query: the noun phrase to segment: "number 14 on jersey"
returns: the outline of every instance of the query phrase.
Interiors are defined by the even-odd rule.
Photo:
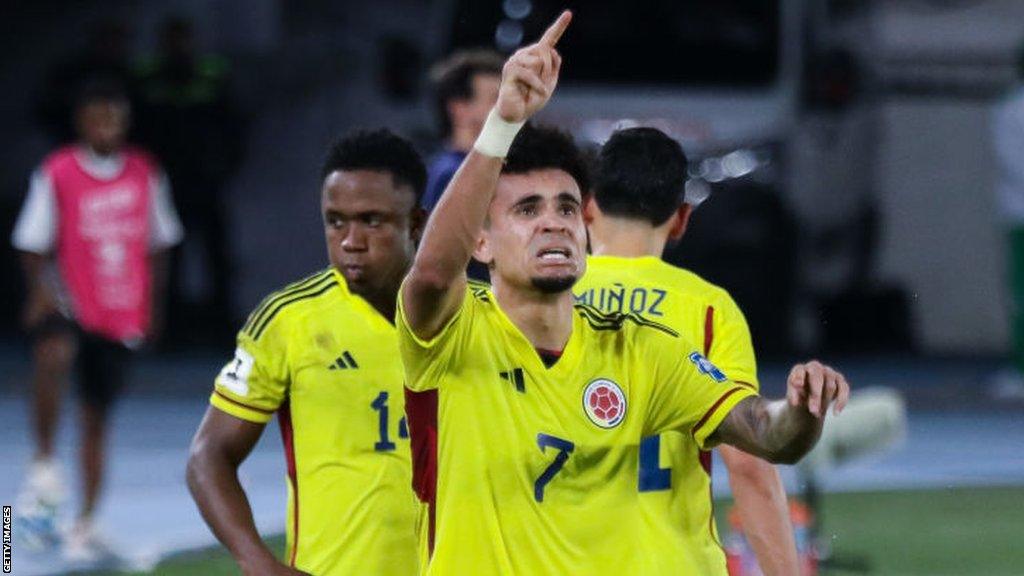
[[[381,391],[370,406],[374,411],[378,412],[378,425],[379,439],[374,445],[374,449],[379,452],[392,451],[396,449],[396,444],[390,440],[389,429],[390,424],[389,420],[390,412],[388,405],[389,392]],[[406,419],[403,415],[398,422],[398,437],[404,439],[409,437]]]

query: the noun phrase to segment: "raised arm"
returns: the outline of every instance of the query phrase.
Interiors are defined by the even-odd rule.
[[[800,460],[815,444],[820,436],[827,408],[834,402],[834,412],[839,413],[848,401],[850,391],[848,383],[842,374],[816,361],[794,366],[787,380],[787,398],[783,400],[769,400],[759,397],[746,398],[737,404],[708,438],[705,447],[725,443],[774,463],[793,464]]]
[[[400,295],[408,324],[414,333],[421,338],[430,338],[436,335],[458,310],[466,284],[465,270],[484,225],[488,209],[495,191],[503,160],[519,128],[547,103],[557,84],[561,61],[555,47],[571,20],[571,13],[565,11],[547,30],[538,42],[517,51],[504,65],[498,98],[476,143],[450,182],[429,219],[413,265],[405,281]]]

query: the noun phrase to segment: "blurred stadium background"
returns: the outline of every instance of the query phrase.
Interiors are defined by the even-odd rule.
[[[224,80],[221,108],[178,149],[199,145],[221,175],[222,190],[173,191],[195,211],[223,202],[223,222],[188,221],[166,338],[137,362],[128,391],[115,416],[109,485],[100,518],[113,541],[141,567],[161,574],[236,573],[221,552],[195,552],[215,544],[187,495],[182,476],[188,443],[204,409],[212,379],[233,348],[233,331],[264,294],[325,264],[318,214],[318,167],[327,142],[352,127],[388,125],[413,138],[426,156],[439,148],[426,78],[429,64],[458,47],[491,46],[507,52],[536,34],[565,5],[578,15],[563,44],[564,80],[543,118],[572,130],[581,142],[600,143],[617,125],[652,123],[681,140],[694,162],[687,193],[704,198],[684,241],[666,257],[729,289],[748,316],[768,393],[779,393],[789,362],[818,355],[846,372],[856,390],[876,386],[898,389],[909,410],[905,436],[888,450],[846,461],[842,454],[820,470],[785,470],[788,492],[816,502],[823,574],[1024,574],[1024,391],[1008,382],[1011,307],[1005,241],[994,192],[997,173],[990,128],[991,107],[1014,85],[1024,32],[1024,3],[1017,0],[701,0],[646,1],[456,0],[214,0],[67,2],[40,0],[4,7],[0,88],[5,130],[0,167],[0,334],[0,405],[6,454],[0,467],[0,501],[12,504],[31,450],[27,412],[29,348],[17,325],[24,290],[16,254],[7,240],[26,191],[29,172],[61,138],[61,99],[78,73],[94,69],[118,70],[135,79],[158,48],[158,28],[171,17],[192,23],[197,54]],[[284,518],[284,463],[277,434],[267,434],[243,469],[261,530],[279,542]],[[77,567],[14,547],[15,574],[64,573]],[[71,470],[77,431],[66,417],[60,452]],[[161,113],[136,107],[136,126],[145,126]],[[727,505],[729,486],[716,466],[716,492]]]

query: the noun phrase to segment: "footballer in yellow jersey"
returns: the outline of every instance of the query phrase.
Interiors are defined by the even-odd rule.
[[[250,316],[238,335],[235,355],[217,377],[206,416],[193,443],[188,475],[190,489],[208,524],[234,556],[245,573],[338,575],[357,574],[407,576],[418,573],[417,522],[420,506],[410,488],[412,480],[408,431],[404,415],[404,374],[398,361],[398,342],[393,320],[398,285],[412,260],[422,220],[417,197],[424,186],[425,168],[409,142],[383,130],[351,134],[331,147],[323,172],[322,209],[331,267],[270,295]],[[281,431],[287,466],[288,499],[285,558],[275,559],[259,539],[237,477],[237,467],[252,448],[266,423],[276,414]]]
[[[693,206],[684,202],[683,190],[687,175],[687,158],[679,143],[655,128],[638,127],[616,131],[599,151],[591,194],[583,210],[595,256],[588,258],[586,274],[574,288],[576,299],[606,311],[636,312],[668,325],[698,344],[705,356],[734,381],[758,388],[755,356],[746,319],[727,292],[690,272],[670,265],[659,259],[667,242],[683,236]],[[657,558],[677,574],[726,574],[726,560],[715,531],[711,502],[710,453],[701,450],[683,434],[669,432],[645,440],[641,443],[639,490],[649,536],[646,542],[662,553]],[[726,467],[738,511],[765,576],[783,576],[800,572],[784,490],[777,470],[769,463],[727,445],[718,450]]]
[[[788,384],[789,402],[763,400],[749,388],[731,382],[676,331],[637,315],[606,315],[586,306],[574,306],[571,287],[584,270],[586,234],[581,209],[586,180],[584,165],[572,140],[562,133],[522,125],[547,102],[554,90],[562,63],[555,46],[572,17],[565,11],[536,43],[518,50],[504,65],[498,99],[477,141],[432,213],[414,262],[399,292],[399,346],[407,376],[409,425],[413,443],[414,483],[420,495],[433,496],[432,548],[426,574],[657,574],[640,542],[636,447],[644,436],[672,429],[690,434],[702,449],[725,441],[776,461],[794,462],[813,446],[821,430],[823,407],[845,399],[846,385],[838,375],[815,365],[795,374]],[[492,291],[467,284],[465,268],[471,256],[491,267]],[[433,486],[420,472],[436,472]]]
[[[673,330],[635,315],[605,315],[583,304],[575,309],[572,335],[554,365],[546,366],[541,356],[503,312],[488,289],[472,285],[453,321],[431,340],[420,340],[409,330],[400,311],[398,325],[410,392],[408,406],[413,435],[418,438],[431,424],[436,432],[436,454],[424,456],[424,464],[436,458],[436,478],[425,478],[417,468],[417,487],[432,481],[434,535],[429,574],[647,574],[647,559],[639,554],[643,535],[637,513],[637,444],[642,436],[662,429],[682,429],[700,446],[734,405],[754,391],[727,381],[700,353]],[[418,420],[420,403],[436,408],[427,421]]]
[[[587,272],[573,288],[578,303],[592,305],[606,312],[638,313],[672,327],[698,346],[703,355],[733,381],[756,390],[757,382],[754,353],[744,317],[728,293],[691,272],[669,265],[656,257],[625,258],[606,256],[590,256],[587,261]],[[677,432],[667,432],[644,439],[640,446],[637,485],[648,531],[645,543],[660,551],[657,562],[674,567],[672,574],[726,575],[725,557],[715,531],[710,487],[710,452],[703,451],[688,435]]]

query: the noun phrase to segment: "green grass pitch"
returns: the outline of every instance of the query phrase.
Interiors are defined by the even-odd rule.
[[[829,494],[824,496],[821,533],[831,546],[833,565],[821,568],[822,576],[851,576],[866,574],[891,576],[918,575],[994,576],[1024,574],[1024,487],[1005,488],[960,489]],[[199,574],[210,576],[240,574],[230,557],[220,547],[201,551],[182,553],[162,562],[151,574],[162,576],[181,576]],[[268,539],[274,550],[281,554],[284,546],[282,536]],[[721,514],[728,506],[728,502],[719,502],[716,508]],[[90,576],[113,574],[96,572]],[[725,526],[720,516],[719,526]]]

